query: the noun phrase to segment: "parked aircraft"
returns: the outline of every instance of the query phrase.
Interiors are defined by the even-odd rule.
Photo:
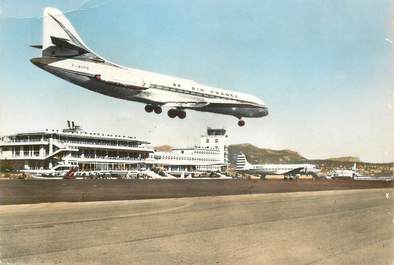
[[[34,179],[76,179],[76,174],[78,170],[78,166],[62,165],[58,165],[51,169],[31,169],[22,170],[22,172],[30,175]]]
[[[352,168],[353,169],[338,169],[334,170],[328,174],[327,178],[349,178],[356,179],[361,176],[359,174],[357,171],[357,166],[355,162]]]
[[[239,153],[236,159],[236,170],[239,171],[254,174],[259,174],[263,179],[267,175],[282,175],[286,177],[284,178],[288,178],[295,179],[298,175],[302,174],[311,175],[316,177],[319,170],[315,165],[311,164],[250,164],[247,160],[245,154]]]

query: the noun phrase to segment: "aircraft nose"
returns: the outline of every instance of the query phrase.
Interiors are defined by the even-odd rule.
[[[265,107],[261,107],[259,113],[260,111],[261,116],[267,116],[269,114],[268,107],[264,106]]]

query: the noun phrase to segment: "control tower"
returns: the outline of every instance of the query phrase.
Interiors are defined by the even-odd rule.
[[[228,148],[226,142],[228,136],[225,129],[215,129],[208,127],[207,130],[207,134],[201,136],[201,142],[200,146],[205,148],[218,149],[219,149],[223,164],[228,164]]]

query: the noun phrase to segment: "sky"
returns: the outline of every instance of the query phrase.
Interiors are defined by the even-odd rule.
[[[279,1],[172,0],[134,1],[121,0],[49,1],[0,0],[0,136],[27,130],[64,128],[67,120],[74,120],[86,130],[134,136],[149,141],[154,145],[168,144],[178,147],[199,145],[199,137],[209,127],[227,129],[229,144],[250,143],[260,147],[275,149],[291,149],[310,159],[344,156],[356,156],[368,162],[394,162],[394,104],[393,1],[334,0],[310,1],[285,0]],[[64,12],[86,44],[104,58],[122,65],[190,79],[206,85],[221,87],[256,95],[266,103],[271,113],[266,117],[245,119],[247,126],[239,128],[235,117],[216,114],[188,111],[185,120],[167,118],[164,110],[162,115],[145,113],[143,104],[113,98],[92,92],[62,80],[34,66],[29,60],[40,55],[40,51],[28,46],[41,43],[42,13],[45,6],[56,7]]]

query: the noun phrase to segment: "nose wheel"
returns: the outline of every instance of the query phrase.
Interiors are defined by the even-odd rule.
[[[241,127],[245,126],[245,121],[241,119],[238,121],[238,126]]]
[[[174,118],[178,116],[180,119],[184,119],[186,116],[186,112],[184,110],[170,109],[167,114],[170,118]]]

